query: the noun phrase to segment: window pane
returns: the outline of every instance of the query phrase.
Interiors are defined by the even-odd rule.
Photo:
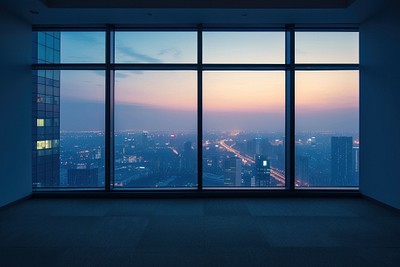
[[[61,161],[60,176],[60,185],[71,187],[97,187],[104,186],[104,169],[105,157],[104,152],[105,148],[104,127],[105,86],[104,71],[61,71],[60,106],[60,157]]]
[[[197,62],[197,32],[115,32],[115,57],[116,63],[193,63]]]
[[[78,32],[74,31],[72,32],[36,32],[38,38],[34,38],[34,43],[36,39],[39,42],[33,44],[37,51],[34,55],[33,63],[48,63],[52,64],[57,63],[105,63],[105,32]]]
[[[115,187],[136,188],[195,187],[197,183],[197,115],[196,111],[197,105],[197,85],[196,72],[188,71],[116,71],[115,108]]]
[[[105,32],[61,32],[61,63],[105,63]]]
[[[203,32],[203,63],[254,63],[283,64],[285,60],[285,37],[284,32]]]
[[[295,46],[296,48],[296,56],[295,54],[296,63],[350,63],[359,64],[359,45],[358,40],[359,36],[358,32],[296,32],[295,36],[296,40]]]
[[[256,186],[260,187],[271,186],[284,186],[285,182],[284,165],[285,165],[284,152],[285,106],[285,72],[219,72],[205,72],[203,78],[203,180],[204,186]]]
[[[296,186],[302,187],[315,186],[358,186],[359,176],[359,76],[358,71],[298,71],[296,75],[296,158]]]
[[[104,72],[86,71],[60,71],[46,71],[46,81],[52,85],[43,99],[53,99],[56,92],[61,91],[60,99],[42,107],[47,112],[33,112],[37,125],[38,135],[33,138],[35,143],[33,162],[33,187],[39,188],[48,187],[82,187],[104,187],[104,96]],[[33,103],[40,109],[41,102]]]

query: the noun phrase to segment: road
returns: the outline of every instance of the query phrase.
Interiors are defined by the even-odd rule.
[[[221,140],[218,144],[228,151],[235,154],[236,156],[242,160],[245,165],[250,165],[255,163],[254,159],[251,158],[246,155],[242,155],[239,151],[233,148],[234,144],[230,146],[224,142],[228,140]],[[272,167],[271,168],[271,177],[277,181],[278,182],[284,185],[285,183],[285,177],[284,172],[276,168]]]

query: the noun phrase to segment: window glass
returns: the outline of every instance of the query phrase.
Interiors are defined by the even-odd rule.
[[[297,71],[296,76],[296,134],[295,156],[296,174],[296,186],[300,187],[337,186],[358,186],[359,162],[359,71]]]
[[[115,167],[114,184],[116,188],[154,188],[177,187],[195,187],[197,183],[197,116],[196,112],[197,104],[197,85],[196,72],[190,71],[116,71],[115,103]]]
[[[359,64],[359,36],[358,32],[296,32],[295,37],[295,55],[296,63],[348,63]]]
[[[116,63],[197,63],[197,32],[115,32],[115,57]]]
[[[277,64],[283,64],[285,61],[285,36],[284,32],[203,32],[203,63],[230,63]]]
[[[105,63],[105,32],[61,32],[60,43],[61,50],[60,61],[62,63]]]
[[[284,186],[285,182],[284,134],[285,122],[285,76],[284,72],[247,72],[243,71],[219,72],[205,72],[203,84],[203,186],[227,186],[238,187],[242,186],[257,187],[269,187]]]
[[[60,84],[60,128],[60,186],[69,187],[104,187],[105,141],[104,135],[105,123],[105,86],[104,71],[61,71]]]

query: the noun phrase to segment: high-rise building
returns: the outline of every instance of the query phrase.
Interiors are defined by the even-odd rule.
[[[357,180],[358,180],[359,174],[359,148],[360,147],[356,146],[354,147],[353,148],[353,163],[354,179]]]
[[[32,174],[33,187],[56,187],[60,185],[60,88],[60,70],[37,70],[33,72],[32,115],[32,147],[33,151],[32,156]],[[33,32],[33,63],[60,63],[60,32]]]
[[[142,145],[145,147],[147,147],[148,143],[148,132],[144,131],[142,134]]]
[[[270,172],[270,163],[264,155],[257,155],[255,161],[255,185],[258,186],[269,186],[271,185]]]
[[[241,161],[240,159],[235,157],[230,157],[232,158],[228,158],[224,159],[223,165],[224,185],[227,186],[240,186],[241,184]]]
[[[182,162],[182,167],[184,172],[191,173],[195,170],[195,154],[194,150],[192,146],[192,142],[188,141],[184,143],[184,148]]]
[[[75,169],[68,169],[68,186],[73,187],[97,187],[98,185],[98,168],[81,169],[77,168]]]
[[[348,186],[353,185],[353,170],[352,165],[353,167],[352,161],[353,137],[336,137],[332,136],[331,139],[331,186]]]
[[[301,185],[306,186],[310,186],[312,182],[310,181],[309,172],[309,158],[308,156],[298,155],[297,157],[296,155],[295,167],[296,179],[298,179]]]

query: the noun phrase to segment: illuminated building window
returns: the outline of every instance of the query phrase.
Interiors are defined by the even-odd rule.
[[[45,125],[45,120],[43,119],[37,119],[37,127],[44,127]]]
[[[58,140],[41,140],[42,141],[37,141],[37,150],[49,149],[53,147],[52,144],[53,143],[56,141],[57,141],[56,145],[57,144],[58,145]]]

